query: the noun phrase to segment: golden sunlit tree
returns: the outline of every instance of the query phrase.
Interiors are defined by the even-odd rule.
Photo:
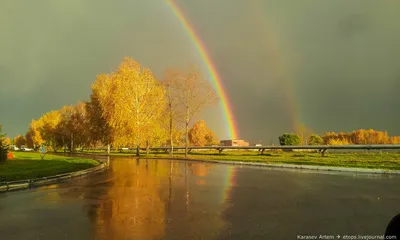
[[[38,120],[40,128],[39,131],[44,141],[47,146],[51,146],[55,152],[57,149],[57,127],[61,119],[60,111],[52,111],[45,114]]]
[[[372,129],[365,130],[361,128],[360,130],[356,130],[352,132],[342,132],[338,133],[332,132],[327,132],[323,135],[323,139],[325,144],[334,145],[357,144],[384,144],[393,143],[393,139],[396,139],[396,137],[390,137],[387,131],[379,131]]]
[[[400,136],[392,136],[391,138],[390,136],[389,143],[394,144],[400,144]]]
[[[10,137],[4,137],[3,139],[3,143],[7,146],[11,146],[13,143],[13,142]]]
[[[208,146],[213,145],[218,143],[218,140],[215,135],[214,132],[209,129],[204,120],[198,120],[193,126],[190,130],[189,133],[189,140],[192,145],[197,146]]]
[[[346,139],[340,140],[342,139],[329,139],[327,145],[347,145],[352,143],[350,142]]]
[[[139,63],[130,58],[125,58],[116,72],[108,75],[100,75],[93,86],[94,90],[98,92],[98,98],[103,111],[102,115],[114,131],[114,143],[120,146],[133,144],[138,147],[147,141],[146,136],[147,130],[160,120],[166,106],[164,89],[158,81],[154,77],[149,69],[141,67]]]
[[[26,140],[24,136],[20,134],[16,136],[14,140],[15,145],[19,148],[21,148],[22,145],[23,147],[26,143]]]
[[[181,106],[183,111],[183,118],[185,126],[185,157],[187,157],[189,140],[189,126],[194,116],[196,116],[202,109],[208,105],[215,103],[219,100],[215,91],[212,87],[207,80],[204,79],[200,73],[194,68],[190,68],[188,72],[184,73],[175,74],[174,78],[177,83],[178,91],[178,102]]]
[[[146,140],[146,145],[151,147],[158,146],[164,146],[167,141],[169,137],[164,124],[167,119],[159,119],[159,121],[149,126],[144,132],[144,136]]]
[[[214,132],[210,130],[210,132],[207,132],[209,133],[205,136],[207,141],[206,144],[207,146],[218,145],[219,143],[218,137],[216,136]]]
[[[89,139],[89,123],[87,115],[85,103],[81,102],[74,106],[64,106],[60,111],[61,120],[57,126],[57,141],[59,146],[63,146],[68,145],[69,151],[74,151],[76,147],[84,147],[88,145]]]
[[[178,146],[184,146],[185,144],[185,131],[183,130],[178,129],[174,128],[172,134],[173,140],[177,147]]]
[[[26,135],[27,140],[32,146],[32,148],[37,149],[37,147],[38,147],[44,143],[44,139],[43,141],[40,131],[40,129],[41,127],[39,122],[33,119],[30,124],[28,131]]]

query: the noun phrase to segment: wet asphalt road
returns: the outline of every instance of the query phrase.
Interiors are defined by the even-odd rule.
[[[400,176],[311,172],[250,167],[163,160],[138,160],[131,158],[112,158],[110,168],[106,171],[65,183],[28,190],[0,194],[0,239],[8,239],[159,239],[299,239],[298,235],[382,235],[390,219],[400,212]]]

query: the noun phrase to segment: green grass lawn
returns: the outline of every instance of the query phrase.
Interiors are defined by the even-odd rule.
[[[251,162],[257,162],[273,164],[291,164],[302,165],[327,166],[357,168],[383,169],[390,170],[400,170],[400,154],[396,153],[382,152],[368,152],[346,153],[333,153],[328,151],[323,158],[320,153],[304,152],[266,152],[261,155],[254,151],[225,151],[220,154],[216,151],[198,151],[196,152],[191,152],[188,157],[191,159],[214,160]],[[151,152],[147,157],[168,158],[168,154],[161,152]],[[134,155],[134,152],[126,153],[114,152],[110,155],[121,156]],[[184,158],[184,153],[181,151],[174,153],[174,158]],[[142,157],[145,157],[145,152],[142,152]]]
[[[65,173],[72,172],[89,168],[95,166],[99,164],[97,161],[89,159],[79,158],[74,158],[62,156],[50,155],[48,153],[42,161],[39,153],[29,152],[13,152],[14,158],[6,161],[0,164],[0,181],[9,181],[29,179],[44,177]]]

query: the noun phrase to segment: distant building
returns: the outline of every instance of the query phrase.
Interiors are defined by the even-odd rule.
[[[249,146],[249,143],[244,141],[245,140],[221,140],[220,143],[221,146]]]

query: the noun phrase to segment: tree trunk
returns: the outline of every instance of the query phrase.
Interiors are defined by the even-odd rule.
[[[71,133],[71,142],[70,145],[71,143],[70,150],[71,154],[73,151],[73,133]]]
[[[137,129],[138,129],[137,134],[137,149],[136,156],[139,157],[140,155],[140,143],[141,139],[140,132],[140,126],[138,126]]]
[[[172,132],[173,126],[173,120],[171,115],[170,118],[170,122],[169,126],[170,124],[169,128],[170,127],[169,131],[170,139],[170,148],[169,157],[172,158],[173,156],[173,136]]]
[[[62,137],[63,146],[64,154],[66,153],[66,148],[65,144],[64,135]]]
[[[110,144],[107,144],[107,154],[110,155]]]
[[[173,112],[172,103],[171,88],[171,84],[169,84],[167,85],[168,89],[168,98],[169,116],[169,132],[170,144],[170,148],[169,157],[172,158],[173,156],[173,116],[174,116]]]
[[[188,141],[189,143],[188,138],[188,128],[189,122],[190,121],[186,120],[185,127],[185,158],[187,158],[188,152]]]
[[[189,129],[188,129],[190,118],[190,93],[190,89],[187,89],[186,98],[186,114],[185,131],[185,158],[187,158],[188,152],[188,142],[189,144],[188,137],[188,133]]]
[[[54,139],[53,137],[52,145],[54,152],[57,152],[56,145],[55,137]]]

